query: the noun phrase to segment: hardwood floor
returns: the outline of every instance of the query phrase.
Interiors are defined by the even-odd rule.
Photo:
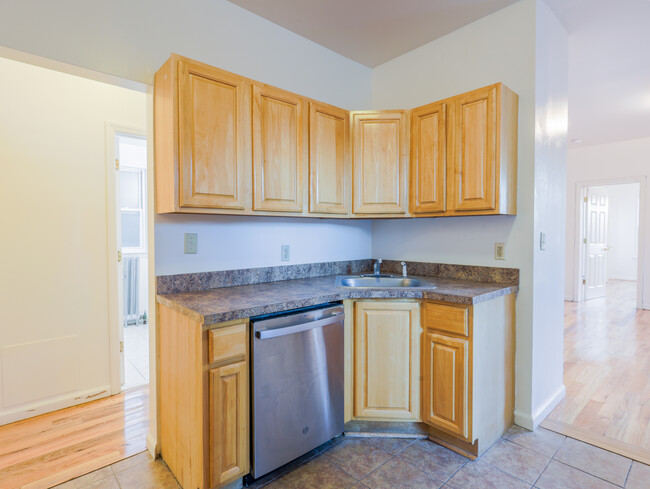
[[[149,390],[147,385],[125,391],[118,395],[46,414],[0,427],[0,489],[32,489],[47,488],[111,464],[145,450],[149,418],[148,398]]]
[[[566,396],[542,425],[552,430],[583,439],[599,446],[612,445],[608,448],[619,452],[627,450],[626,455],[648,463],[650,459],[650,311],[636,310],[636,282],[620,281],[609,281],[607,297],[579,303],[567,301],[565,309],[564,381],[567,391]]]

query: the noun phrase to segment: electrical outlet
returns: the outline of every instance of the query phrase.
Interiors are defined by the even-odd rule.
[[[281,260],[282,262],[286,262],[290,260],[290,245],[281,245]]]
[[[197,233],[184,233],[184,254],[197,254],[197,247],[198,237]]]
[[[495,260],[505,260],[505,243],[495,243]]]

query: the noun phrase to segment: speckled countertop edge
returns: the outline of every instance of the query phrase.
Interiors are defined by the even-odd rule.
[[[436,285],[436,288],[347,288],[334,286],[335,276],[327,276],[213,289],[192,292],[158,295],[157,299],[159,303],[178,311],[207,326],[224,322],[348,299],[396,299],[403,298],[437,300],[453,303],[472,305],[506,295],[518,292],[518,286],[476,282],[435,277],[420,277]]]

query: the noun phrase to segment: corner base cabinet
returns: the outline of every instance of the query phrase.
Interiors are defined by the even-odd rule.
[[[160,364],[160,394],[159,407],[161,430],[161,456],[184,489],[210,489],[222,487],[247,474],[250,470],[248,322],[244,320],[213,325],[208,330],[203,324],[164,305],[158,303],[158,317]]]

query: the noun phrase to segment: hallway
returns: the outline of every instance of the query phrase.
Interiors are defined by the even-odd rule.
[[[636,282],[609,280],[607,297],[583,302],[566,302],[565,309],[564,380],[567,391],[566,396],[541,425],[547,428],[578,438],[647,463],[650,459],[650,311],[636,310]]]

